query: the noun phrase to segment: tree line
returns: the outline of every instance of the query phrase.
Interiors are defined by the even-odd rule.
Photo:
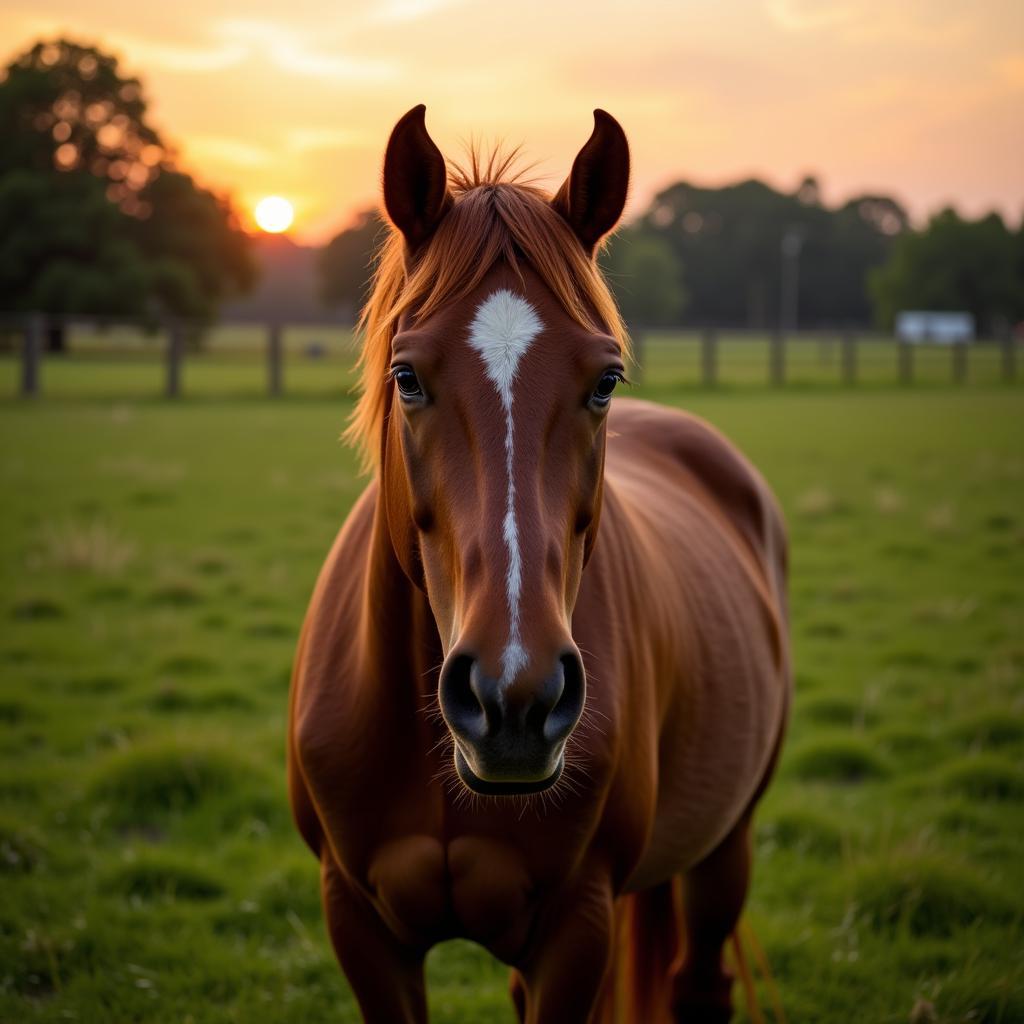
[[[66,39],[37,42],[0,72],[0,311],[121,316],[155,321],[170,314],[200,325],[213,322],[222,303],[252,288],[258,269],[252,243],[229,200],[202,187],[178,165],[174,151],[150,124],[141,82],[121,72],[116,57]],[[946,208],[917,230],[896,198],[869,193],[829,207],[815,178],[807,178],[791,193],[752,179],[713,189],[682,181],[660,192],[639,217],[616,233],[599,257],[627,321],[636,326],[889,327],[901,309],[965,310],[973,314],[980,333],[992,334],[1024,319],[1024,222],[1012,228],[996,212],[972,221]],[[366,296],[383,225],[376,210],[368,207],[317,254],[318,292],[323,304],[356,312]],[[61,329],[55,325],[50,348],[62,347]]]
[[[878,327],[891,330],[896,313],[903,309],[964,310],[973,314],[981,334],[991,334],[1024,318],[1024,222],[1015,231],[996,213],[971,221],[950,208],[935,214],[921,230],[914,230],[904,207],[891,196],[865,194],[832,208],[822,202],[818,181],[809,177],[791,194],[754,179],[714,189],[681,182],[661,191],[641,215],[614,235],[599,258],[627,322],[639,327],[719,325],[770,329],[785,321],[786,260],[794,261],[793,327]],[[374,251],[384,227],[375,210],[367,208],[323,249],[319,263],[320,295],[326,304],[358,307],[367,295]]]

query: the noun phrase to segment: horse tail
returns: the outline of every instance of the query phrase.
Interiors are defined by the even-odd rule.
[[[592,1021],[596,1024],[675,1024],[676,1020],[672,1012],[674,979],[681,965],[685,951],[685,931],[681,877],[639,892],[626,894],[616,901],[614,916],[614,948],[605,983]],[[733,932],[727,945],[731,962],[751,1024],[765,1024],[765,1017],[758,1000],[755,972],[760,973],[762,986],[767,995],[775,1024],[786,1024],[785,1013],[764,952],[749,923],[744,918]],[[753,957],[753,968],[746,949]]]
[[[754,1024],[759,1024],[763,1019],[757,1001],[752,972],[747,965],[743,948],[743,935],[752,953],[772,1008],[772,1015],[776,1024],[787,1024],[787,1020],[782,1004],[779,992],[765,953],[751,925],[745,919],[740,921],[731,938],[731,945],[744,990],[749,1017]]]
[[[671,1012],[673,979],[681,962],[684,944],[684,926],[681,879],[677,877],[648,889],[623,895],[616,902],[614,913],[614,942],[611,962],[597,1009],[592,1019],[595,1024],[633,1024],[640,1021],[651,1024],[674,1024]]]

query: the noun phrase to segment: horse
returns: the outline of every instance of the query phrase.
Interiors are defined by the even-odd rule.
[[[511,157],[472,151],[467,165],[449,167],[428,133],[422,104],[397,121],[384,152],[383,199],[389,225],[362,318],[361,393],[348,430],[372,476],[339,532],[319,576],[300,635],[290,694],[288,781],[296,827],[320,863],[322,901],[330,940],[366,1022],[410,1024],[427,1020],[424,959],[432,945],[458,936],[475,941],[511,968],[510,999],[523,1024],[729,1021],[733,977],[724,956],[745,902],[751,867],[751,818],[779,755],[791,696],[786,599],[787,542],[780,509],[760,474],[718,431],[694,416],[612,394],[626,377],[627,334],[596,259],[625,206],[630,166],[628,142],[619,122],[601,110],[562,187],[553,196],[515,170]]]

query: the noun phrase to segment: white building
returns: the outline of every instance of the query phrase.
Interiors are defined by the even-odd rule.
[[[904,311],[897,314],[895,326],[896,335],[902,341],[913,343],[933,342],[943,344],[955,344],[968,343],[975,338],[975,325],[973,316],[966,312]]]

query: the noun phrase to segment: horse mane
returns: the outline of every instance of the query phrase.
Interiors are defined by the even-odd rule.
[[[360,396],[343,437],[361,451],[364,468],[371,470],[376,466],[386,411],[391,342],[401,316],[407,313],[421,319],[470,293],[500,259],[522,276],[521,263],[531,266],[574,321],[585,329],[614,335],[624,353],[629,351],[628,337],[619,311],[595,260],[587,256],[568,223],[550,206],[551,195],[516,169],[517,150],[504,153],[497,147],[485,156],[477,146],[470,145],[466,165],[449,164],[448,181],[454,203],[407,274],[404,236],[392,224],[376,252],[372,289],[356,327],[363,343],[358,363]]]

